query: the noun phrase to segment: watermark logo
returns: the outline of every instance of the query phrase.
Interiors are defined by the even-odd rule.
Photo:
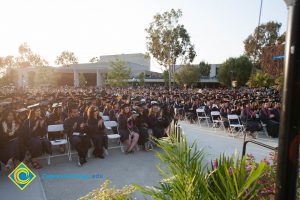
[[[24,190],[36,177],[36,176],[22,161],[8,176],[8,177],[20,190]]]
[[[76,174],[78,173],[70,174],[50,174],[44,173],[42,174],[41,175],[42,179],[46,180],[55,179],[79,179],[83,180],[92,179],[99,179],[103,178],[103,175],[98,173],[96,174]]]

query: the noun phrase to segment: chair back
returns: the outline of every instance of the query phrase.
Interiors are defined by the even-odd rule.
[[[228,117],[227,115],[228,120],[235,120],[240,118],[238,116],[234,114],[232,115],[233,114],[228,114]]]
[[[49,125],[48,128],[48,132],[60,132],[64,130],[63,124],[57,124],[55,125]]]
[[[117,127],[118,125],[116,121],[104,121],[104,124],[106,128]]]
[[[237,123],[232,123],[234,120],[234,122],[238,122],[239,125],[241,125],[240,120],[238,115],[234,114],[228,114],[228,116],[227,116],[229,124],[235,124]]]
[[[104,121],[109,121],[109,116],[107,116],[103,115],[102,118]]]
[[[211,111],[211,116],[220,116],[220,112],[218,111]]]
[[[199,113],[204,113],[205,112],[203,107],[196,109],[196,112]]]

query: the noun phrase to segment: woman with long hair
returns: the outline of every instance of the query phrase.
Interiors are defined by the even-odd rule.
[[[121,110],[120,114],[118,118],[118,130],[121,137],[121,142],[126,144],[128,147],[126,151],[126,153],[133,153],[133,149],[137,143],[139,139],[139,136],[137,127],[135,125],[134,119],[138,116],[133,114],[132,113],[130,107],[128,104],[126,104],[121,107]]]
[[[9,111],[4,114],[3,120],[0,123],[0,161],[7,165],[5,167],[6,170],[10,170],[14,168],[19,162],[20,157],[19,132],[20,128],[20,124],[17,122],[15,113],[13,111]]]
[[[103,159],[104,159],[103,151],[104,145],[105,129],[104,122],[100,115],[99,114],[99,109],[95,106],[90,106],[87,112],[87,114],[88,120],[87,120],[89,136],[90,136],[93,142],[95,148],[93,153],[95,157],[97,157]]]
[[[37,162],[36,158],[41,155],[43,151],[52,155],[51,144],[49,141],[46,136],[47,132],[47,126],[46,119],[42,116],[42,112],[39,106],[31,109],[28,116],[27,120],[24,123],[24,130],[25,142],[29,149],[29,151],[31,155],[31,160],[30,160],[33,167],[34,168],[39,169],[43,167]]]
[[[157,138],[161,138],[161,137],[165,136],[165,129],[168,127],[169,123],[165,116],[163,114],[160,107],[159,108],[158,104],[153,104],[151,110],[149,114],[149,119],[148,117],[149,123],[149,128],[151,128],[153,132],[153,136]]]

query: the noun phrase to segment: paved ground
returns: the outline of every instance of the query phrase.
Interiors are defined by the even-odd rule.
[[[134,183],[142,185],[154,185],[162,178],[156,169],[156,165],[161,163],[154,152],[137,152],[132,155],[125,155],[118,149],[113,149],[110,153],[104,160],[91,158],[85,166],[81,167],[77,167],[76,162],[76,155],[73,156],[73,161],[67,161],[66,157],[53,158],[51,166],[47,166],[45,160],[43,162],[44,168],[37,172],[38,178],[31,183],[24,191],[20,191],[7,177],[7,174],[2,171],[0,173],[0,190],[1,200],[9,200],[13,199],[32,200],[46,199],[51,200],[68,200],[76,199],[88,193],[94,189],[99,187],[102,182],[106,179],[110,179],[115,187],[121,187],[127,184]],[[215,130],[211,128],[199,127],[199,125],[191,125],[184,122],[180,122],[189,143],[196,141],[198,147],[205,150],[207,162],[223,153],[230,155],[236,152],[240,155],[242,151],[243,138],[233,138],[223,131]],[[45,174],[101,174],[103,177],[99,179],[89,179],[85,180],[75,179],[45,179]],[[247,148],[247,153],[252,153],[260,160],[268,156],[269,150],[249,144]],[[266,138],[262,134],[258,140],[273,146],[277,146],[278,140]],[[142,195],[138,193],[136,197],[141,200]]]
[[[188,142],[192,144],[195,140],[198,147],[204,149],[206,155],[206,160],[209,161],[216,158],[221,154],[224,153],[228,155],[236,154],[241,156],[242,152],[243,144],[243,137],[234,138],[226,132],[222,130],[212,128],[208,128],[202,125],[201,129],[198,124],[189,124],[185,122],[179,122],[184,131]],[[246,153],[252,154],[256,157],[257,161],[259,161],[269,156],[270,150],[250,143],[247,145],[247,149]],[[264,143],[274,147],[278,146],[278,139],[268,138],[263,133],[259,133],[259,134],[256,140]],[[247,139],[251,139],[249,136]]]

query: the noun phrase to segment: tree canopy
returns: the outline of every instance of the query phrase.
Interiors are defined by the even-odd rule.
[[[78,63],[78,59],[73,52],[65,51],[64,51],[58,56],[57,57],[55,61],[55,64],[62,66],[68,67],[73,64],[77,64]]]
[[[246,83],[249,79],[253,65],[249,58],[245,56],[241,56],[237,58],[231,58],[227,59],[224,63],[220,65],[219,69],[218,78],[219,82],[229,87],[230,86],[232,81],[235,80],[239,86],[242,86],[246,84]]]
[[[250,35],[248,36],[244,42],[245,55],[249,57],[252,61],[258,65],[260,62],[263,48],[272,46],[283,43],[285,39],[285,34],[280,35],[280,29],[282,24],[277,22],[271,21],[270,21],[255,28],[254,32]]]
[[[171,82],[172,76],[175,71],[175,65],[179,59],[183,63],[189,63],[193,61],[196,55],[193,44],[191,43],[189,35],[183,24],[179,24],[179,20],[182,15],[182,10],[177,10],[171,9],[171,11],[167,11],[161,14],[158,14],[153,17],[153,20],[150,24],[149,28],[146,29],[147,35],[147,46],[148,54],[151,54],[157,61],[161,65],[165,67],[169,72],[169,86],[171,89]]]
[[[145,74],[146,73],[142,72],[138,75],[139,82],[142,87],[145,83]]]
[[[277,45],[268,47],[264,47],[262,50],[262,53],[260,63],[261,69],[265,72],[269,74],[274,77],[277,77],[281,75],[282,72],[283,74],[284,63],[284,59],[273,59],[273,56],[279,56],[284,55],[284,51],[285,47],[284,44],[281,44]]]
[[[131,69],[127,69],[127,68],[124,61],[117,59],[116,60],[111,62],[110,65],[112,69],[111,71],[107,73],[107,84],[111,86],[125,86],[128,84],[128,80],[131,74]]]
[[[35,67],[48,66],[49,64],[48,62],[39,55],[33,52],[27,43],[24,43],[19,46],[19,52],[20,56],[16,57],[16,63],[18,67]]]
[[[174,78],[177,84],[181,86],[182,87],[186,85],[186,86],[190,86],[191,84],[196,83],[199,81],[199,69],[194,65],[184,65],[174,74]]]
[[[100,62],[100,57],[94,57],[90,59],[89,62],[92,63],[96,63]]]
[[[267,73],[265,73],[260,71],[255,72],[257,73],[251,75],[247,83],[247,87],[248,86],[252,88],[263,87],[270,87],[273,81],[272,80],[269,74]]]
[[[199,64],[198,69],[199,67],[199,72],[200,76],[209,76],[210,74],[211,67],[210,64],[207,63],[203,61],[202,60]]]
[[[17,74],[15,70],[17,68],[30,67],[34,67],[38,68],[38,72],[41,76],[39,80],[44,79],[43,76],[45,76],[40,72],[44,71],[39,69],[39,68],[43,68],[47,66],[48,66],[48,62],[39,55],[33,52],[27,43],[24,43],[19,46],[18,51],[19,55],[15,57],[16,56],[9,55],[5,57],[0,57],[0,73],[1,83],[4,84],[8,84],[10,83],[15,84],[15,83],[17,79]],[[36,81],[34,80],[36,79],[29,80],[33,82]],[[49,76],[49,74],[44,75]]]

